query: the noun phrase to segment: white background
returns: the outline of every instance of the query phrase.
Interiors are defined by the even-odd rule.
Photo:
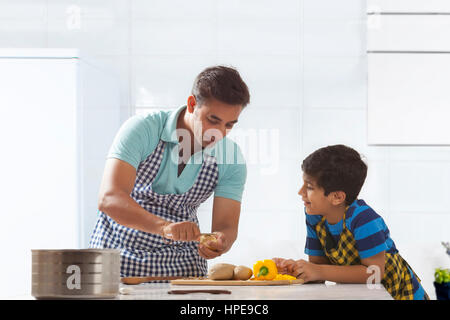
[[[228,64],[237,67],[250,89],[252,102],[243,113],[237,128],[254,130],[275,129],[280,141],[267,147],[278,154],[269,165],[264,159],[248,165],[248,178],[244,195],[238,239],[229,253],[215,260],[250,266],[257,260],[277,256],[299,259],[306,258],[303,252],[306,234],[302,201],[296,194],[302,182],[300,166],[302,159],[319,147],[340,143],[354,147],[368,158],[369,174],[361,195],[385,220],[400,252],[422,279],[425,288],[431,296],[435,296],[432,283],[434,267],[448,267],[450,261],[439,241],[449,241],[450,209],[448,205],[450,190],[450,147],[429,147],[367,146],[367,100],[366,5],[364,0],[194,0],[188,1],[148,0],[81,0],[77,1],[53,0],[0,0],[0,47],[76,47],[93,56],[116,73],[121,79],[122,122],[137,111],[142,112],[163,108],[172,109],[184,104],[195,77],[204,67],[214,64]],[[211,202],[199,210],[202,231],[209,231]],[[277,169],[269,175],[264,169],[273,165]],[[2,256],[2,263],[19,263]]]

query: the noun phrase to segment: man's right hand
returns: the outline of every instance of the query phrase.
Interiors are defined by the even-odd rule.
[[[187,221],[181,221],[183,222],[170,223],[166,224],[162,229],[162,236],[167,239],[175,241],[198,241],[200,234],[200,230],[197,224],[193,222]]]

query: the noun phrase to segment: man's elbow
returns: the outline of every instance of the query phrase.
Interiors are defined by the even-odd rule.
[[[117,194],[113,192],[103,192],[105,193],[101,193],[98,198],[98,210],[107,213],[113,208],[114,204],[115,203],[114,198],[117,197]]]

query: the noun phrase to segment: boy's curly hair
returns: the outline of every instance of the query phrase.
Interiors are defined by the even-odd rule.
[[[315,179],[318,186],[324,189],[326,197],[330,192],[339,191],[343,191],[346,195],[346,205],[350,205],[357,197],[364,183],[367,173],[367,165],[361,158],[360,154],[356,150],[344,145],[332,145],[317,150],[304,159],[302,166],[303,172]]]

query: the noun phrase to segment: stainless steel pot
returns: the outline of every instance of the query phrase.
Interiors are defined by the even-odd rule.
[[[120,251],[112,249],[66,249],[64,250],[32,250],[32,296],[39,299],[64,298],[112,298],[118,295],[119,291],[120,275]]]

